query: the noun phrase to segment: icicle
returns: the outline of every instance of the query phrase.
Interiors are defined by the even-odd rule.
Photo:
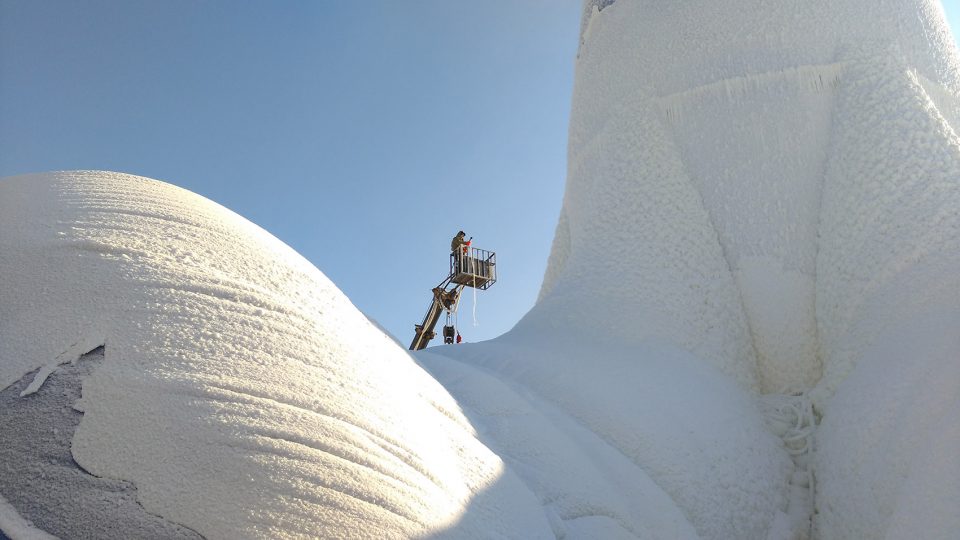
[[[728,101],[739,101],[754,93],[760,92],[769,87],[779,85],[800,88],[819,93],[835,90],[839,83],[846,64],[840,63],[800,66],[770,72],[751,74],[716,81],[658,98],[659,105],[665,110],[667,119],[674,123],[679,123],[683,108],[691,105],[702,105],[706,100],[719,98]]]

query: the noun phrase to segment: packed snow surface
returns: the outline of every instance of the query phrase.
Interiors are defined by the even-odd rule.
[[[481,439],[516,471],[548,510],[557,537],[594,538],[618,537],[633,538],[766,538],[771,522],[788,508],[787,487],[792,466],[778,439],[765,428],[757,403],[730,378],[686,352],[666,346],[625,347],[588,344],[556,334],[549,340],[530,341],[509,336],[493,342],[466,346],[437,348],[418,354],[418,358],[457,399],[474,425],[481,426]]]
[[[457,349],[458,361],[425,352],[420,360],[437,379],[431,378],[404,350],[360,313],[318,270],[256,226],[209,201],[168,184],[118,173],[68,172],[7,178],[0,183],[2,269],[0,377],[11,405],[0,412],[5,428],[24,436],[8,438],[3,449],[46,481],[42,489],[25,489],[36,482],[15,469],[4,471],[0,491],[20,514],[0,524],[5,532],[18,523],[44,523],[49,530],[92,536],[102,523],[121,530],[140,519],[164,527],[180,526],[208,538],[320,536],[593,537],[748,537],[761,536],[787,505],[785,488],[791,465],[777,438],[765,429],[757,405],[734,380],[676,347],[622,348],[559,340],[550,347],[509,341]],[[140,507],[101,506],[118,489],[135,495]],[[79,493],[66,510],[50,493]],[[62,450],[73,456],[61,466],[42,460]],[[101,351],[96,367],[78,359],[90,350]],[[82,382],[82,397],[67,392],[64,381]],[[32,441],[26,423],[46,434]],[[68,427],[59,410],[76,419]],[[674,381],[685,381],[686,390],[678,393]],[[455,402],[438,380],[458,394]]]
[[[478,438],[456,402],[397,345],[373,325],[316,268],[258,227],[210,201],[165,183],[116,173],[76,172],[13,177],[0,181],[0,276],[0,387],[5,388],[37,370],[19,400],[44,399],[36,391],[59,365],[76,361],[79,355],[104,345],[104,362],[82,381],[82,397],[73,406],[84,413],[72,441],[72,457],[90,475],[133,483],[139,503],[148,512],[212,538],[271,537],[406,537],[451,531],[462,536],[505,535],[521,530],[533,537],[549,535],[549,526],[533,496]],[[95,512],[97,493],[92,492],[89,509]],[[36,521],[21,513],[22,523]]]
[[[761,539],[954,538],[960,527],[960,216],[960,68],[940,7],[934,0],[838,0],[831,2],[586,0],[571,120],[567,187],[548,268],[537,304],[510,333],[489,343],[432,348],[412,358],[354,307],[318,270],[261,229],[211,202],[164,183],[115,173],[79,172],[14,177],[0,184],[0,388],[20,390],[11,399],[44,400],[77,357],[104,345],[104,360],[83,379],[79,424],[69,444],[82,473],[129,483],[146,513],[209,537],[488,537]],[[8,535],[38,533],[37,504],[0,491],[0,528]]]
[[[0,475],[0,493],[9,498],[10,505],[29,517],[34,527],[61,538],[95,538],[99,540],[126,540],[134,536],[141,538],[162,538],[170,540],[196,540],[203,538],[194,531],[150,513],[137,503],[136,487],[125,481],[91,475],[79,468],[72,456],[72,440],[84,413],[80,409],[81,384],[100,364],[104,357],[102,346],[73,362],[60,366],[35,388],[26,389],[34,385],[39,371],[30,373],[15,384],[0,391],[0,432],[5,433],[0,449],[0,462],[9,470],[17,473]],[[0,530],[5,528],[4,518],[0,514]]]

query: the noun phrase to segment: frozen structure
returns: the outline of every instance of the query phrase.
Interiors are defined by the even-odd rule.
[[[939,2],[927,0],[843,0],[832,2],[588,0],[585,5],[570,128],[567,187],[550,261],[537,305],[507,336],[477,347],[433,350],[460,363],[418,356],[460,401],[484,410],[484,399],[458,387],[448,374],[477,367],[523,396],[534,396],[563,411],[650,477],[702,538],[950,538],[960,529],[960,377],[960,75],[957,53]],[[729,421],[731,397],[694,385],[682,361],[712,367],[748,395],[766,394],[760,410],[783,412],[774,393],[802,394],[795,403],[798,432],[784,433],[784,417],[766,418],[796,455],[794,471],[783,475],[776,450],[744,426],[753,425],[747,407]],[[626,534],[656,536],[630,520],[642,502],[622,514],[587,494],[576,508],[562,509],[565,527],[579,526],[574,516],[592,501]],[[546,451],[514,448],[509,425],[489,443],[519,471],[529,471]],[[530,474],[542,500],[567,500],[575,492]],[[503,411],[494,407],[489,422],[503,423]],[[697,443],[681,435],[686,431],[706,436]],[[749,451],[756,465],[739,460]],[[823,416],[815,436],[812,421]]]
[[[77,172],[17,177],[0,181],[0,529],[13,538],[61,536],[197,538],[271,537],[639,538],[742,539],[952,538],[960,528],[960,186],[960,75],[957,58],[938,3],[928,0],[837,0],[832,2],[587,0],[577,65],[565,200],[539,302],[510,333],[488,343],[427,349],[411,357],[356,309],[319,271],[267,233],[214,203],[164,183],[117,173]]]
[[[538,305],[521,327],[548,326],[628,343],[666,338],[701,356],[750,387],[766,391],[813,386],[826,371],[833,384],[847,372],[872,337],[852,329],[866,314],[857,308],[923,250],[950,253],[949,242],[956,239],[940,216],[956,213],[956,159],[952,125],[957,114],[958,64],[956,51],[938,2],[905,0],[816,2],[696,1],[664,5],[628,0],[589,2],[578,61],[569,146],[569,179],[551,260]],[[584,315],[571,323],[562,320],[575,304]]]
[[[957,53],[938,1],[926,0],[842,0],[833,2],[707,1],[665,2],[587,1],[570,126],[568,184],[549,266],[537,305],[507,338],[532,343],[559,334],[635,348],[668,345],[688,352],[738,381],[748,392],[809,391],[823,416],[813,471],[817,476],[815,534],[822,538],[949,537],[958,531],[958,513],[949,507],[960,498],[960,378],[960,138],[960,83]],[[526,372],[531,381],[544,375]]]
[[[547,339],[515,332],[491,344],[421,351],[418,363],[363,315],[313,266],[261,229],[220,206],[169,184],[118,173],[65,172],[15,177],[0,181],[0,251],[0,431],[0,531],[12,538],[175,538],[302,537],[605,538],[628,537],[719,538],[762,536],[787,517],[791,461],[765,425],[753,396],[739,383],[684,349],[664,343],[639,346],[585,341],[558,332]]]

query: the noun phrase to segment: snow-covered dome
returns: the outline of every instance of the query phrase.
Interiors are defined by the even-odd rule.
[[[405,536],[743,539],[953,538],[960,524],[960,245],[960,70],[940,6],[935,0],[731,1],[586,0],[570,130],[568,183],[554,244],[538,303],[511,332],[489,343],[430,348],[411,357],[365,318],[319,271],[259,228],[213,203],[163,183],[114,173],[67,173],[11,178],[0,184],[0,468],[0,530],[31,530],[31,523],[53,534],[136,528],[163,537]],[[105,505],[126,510],[84,515]]]
[[[405,537],[445,532],[464,536],[549,531],[538,504],[481,442],[451,397],[312,265],[262,229],[204,198],[162,182],[117,173],[69,172],[13,177],[0,181],[0,346],[0,457],[0,503],[0,527],[11,535],[32,525],[61,537],[131,538],[138,529],[144,537],[197,537],[191,530],[207,538],[284,537]],[[61,404],[73,377],[83,397]],[[93,349],[95,365],[77,368],[79,356]],[[121,493],[133,491],[140,505],[120,505]],[[35,423],[52,437],[27,440]]]

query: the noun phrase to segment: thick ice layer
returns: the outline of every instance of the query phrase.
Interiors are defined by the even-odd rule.
[[[577,71],[570,131],[568,183],[551,259],[539,303],[518,327],[546,328],[632,343],[665,340],[687,349],[748,385],[768,391],[814,386],[825,368],[831,386],[849,369],[851,353],[842,342],[851,321],[823,304],[861,293],[822,251],[839,237],[857,255],[861,271],[871,272],[864,251],[845,242],[881,222],[837,223],[836,209],[876,203],[882,195],[851,197],[879,180],[863,177],[888,166],[887,176],[905,174],[930,195],[943,191],[934,185],[953,173],[941,170],[949,151],[883,157],[877,148],[903,148],[914,131],[949,148],[952,135],[930,122],[913,122],[908,131],[889,130],[887,119],[919,115],[955,119],[960,78],[956,53],[938,2],[926,0],[843,0],[835,2],[700,1],[667,3],[588,0]],[[919,82],[896,102],[859,94],[879,75],[911,77]],[[943,240],[929,238],[929,224],[916,222],[900,211],[877,217],[901,228],[898,235],[928,249]],[[868,129],[885,134],[887,143],[856,132],[866,127],[857,117],[874,122]],[[889,184],[878,189],[892,197],[902,188]]]
[[[455,401],[400,348],[367,320],[316,268],[259,228],[218,205],[168,184],[116,173],[74,172],[8,178],[0,182],[0,384],[3,388],[39,367],[41,375],[105,343],[104,363],[83,382],[80,407],[85,413],[73,440],[72,457],[91,474],[132,482],[144,510],[212,538],[267,537],[406,537],[430,533],[485,537],[523,530],[525,536],[549,536],[550,528],[535,498],[477,438]],[[22,399],[40,399],[26,390]]]
[[[841,0],[833,2],[587,0],[570,132],[569,179],[540,301],[511,333],[492,343],[422,352],[418,358],[456,397],[456,401],[354,308],[318,271],[258,228],[215,205],[162,183],[103,172],[15,178],[0,185],[0,384],[5,386],[40,368],[24,399],[59,364],[106,343],[106,361],[85,383],[73,456],[89,471],[134,483],[145,510],[213,538],[244,536],[498,536],[766,538],[780,540],[799,534],[805,508],[787,500],[807,483],[790,472],[785,450],[763,427],[754,392],[809,387],[823,419],[816,456],[816,531],[821,538],[942,537],[955,533],[960,439],[956,429],[960,322],[960,157],[957,59],[937,3],[927,0]]]
[[[824,394],[836,386],[880,336],[896,332],[905,319],[923,314],[932,302],[948,299],[960,305],[960,140],[948,119],[960,108],[960,99],[935,83],[924,81],[897,57],[866,53],[848,66],[844,85],[839,85],[830,160],[827,165],[821,219],[817,291],[817,314],[825,363]],[[936,91],[945,115],[925,88]]]
[[[902,314],[894,331],[880,337],[864,354],[854,371],[841,384],[828,406],[819,431],[816,467],[818,481],[817,526],[820,538],[899,538],[955,539],[960,528],[960,512],[956,511],[960,495],[960,325],[960,304],[954,295],[943,300],[932,303],[923,315]]]
[[[960,331],[960,155],[960,63],[937,0],[840,0],[833,2],[586,0],[571,119],[567,189],[539,302],[509,335],[510,342],[538,343],[559,335],[645,350],[674,346],[716,367],[746,387],[772,393],[783,388],[808,389],[824,419],[816,470],[824,488],[817,492],[818,531],[823,538],[926,537],[956,531],[955,493],[960,477],[945,456],[960,455],[954,411],[960,383],[944,363],[957,362],[956,336]],[[926,413],[947,423],[943,430],[901,427]],[[923,459],[939,466],[945,476],[939,480]],[[917,320],[928,321],[937,331],[920,331]],[[916,402],[928,387],[937,396]]]

